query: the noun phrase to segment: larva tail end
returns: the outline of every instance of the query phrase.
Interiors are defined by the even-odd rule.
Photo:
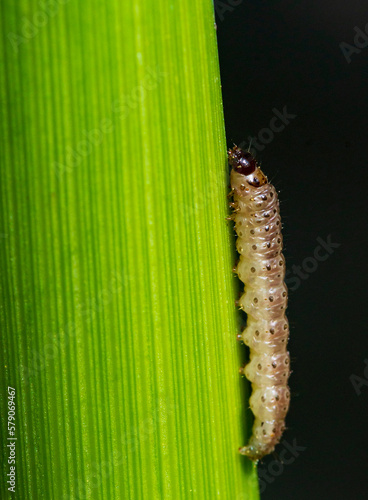
[[[255,450],[252,446],[245,446],[239,448],[239,453],[242,455],[246,456],[256,464],[264,455],[260,452]]]

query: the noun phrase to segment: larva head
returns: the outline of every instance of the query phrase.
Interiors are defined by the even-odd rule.
[[[267,178],[262,172],[253,156],[248,151],[244,151],[236,146],[228,151],[228,160],[234,171],[244,176],[246,182],[252,186],[257,187],[261,186],[267,183]]]

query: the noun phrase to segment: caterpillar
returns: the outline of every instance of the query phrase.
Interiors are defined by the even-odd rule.
[[[234,210],[230,218],[234,220],[237,237],[236,246],[241,258],[233,270],[244,284],[244,293],[237,303],[247,314],[247,323],[245,329],[238,336],[250,349],[250,362],[240,370],[252,384],[252,393],[250,399],[250,406],[255,418],[252,433],[248,445],[240,448],[239,452],[256,462],[264,456],[272,452],[279,441],[285,428],[285,417],[289,408],[290,394],[288,379],[290,372],[290,360],[287,344],[289,333],[289,327],[285,312],[287,305],[287,288],[284,282],[285,272],[285,262],[282,252],[282,239],[278,197],[274,186],[270,184],[254,158],[250,153],[235,146],[228,153],[228,161],[232,168],[230,178],[233,201],[230,205]]]

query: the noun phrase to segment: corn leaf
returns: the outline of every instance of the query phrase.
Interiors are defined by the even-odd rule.
[[[1,415],[1,443],[16,442],[15,495],[9,489],[9,447],[2,446],[2,497],[28,499],[212,499],[251,500],[259,498],[255,467],[236,450],[246,442],[250,422],[246,399],[246,384],[237,371],[242,357],[235,340],[238,326],[234,305],[236,281],[230,272],[234,262],[234,240],[226,219],[228,182],[224,125],[213,6],[211,0],[142,0],[132,1],[32,0],[2,1],[1,11],[1,172],[1,208],[0,231],[2,362]],[[8,387],[15,388],[15,440],[8,440]]]

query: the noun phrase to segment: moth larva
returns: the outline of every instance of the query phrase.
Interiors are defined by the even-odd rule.
[[[285,263],[282,251],[281,221],[279,211],[279,202],[275,188],[270,184],[251,154],[235,146],[227,152],[231,169],[231,188],[233,213],[231,218],[235,221],[235,229],[238,236],[236,246],[241,257],[235,271],[245,286],[245,292],[239,300],[239,305],[247,314],[247,326],[239,337],[250,349],[250,362],[241,370],[252,384],[252,394],[250,398],[250,406],[255,418],[252,435],[247,446],[240,448],[239,452],[256,461],[273,451],[285,428],[285,417],[289,407],[290,393],[287,383],[290,371],[290,361],[287,345],[289,327],[285,312],[287,305],[287,288],[284,282],[285,272]]]

